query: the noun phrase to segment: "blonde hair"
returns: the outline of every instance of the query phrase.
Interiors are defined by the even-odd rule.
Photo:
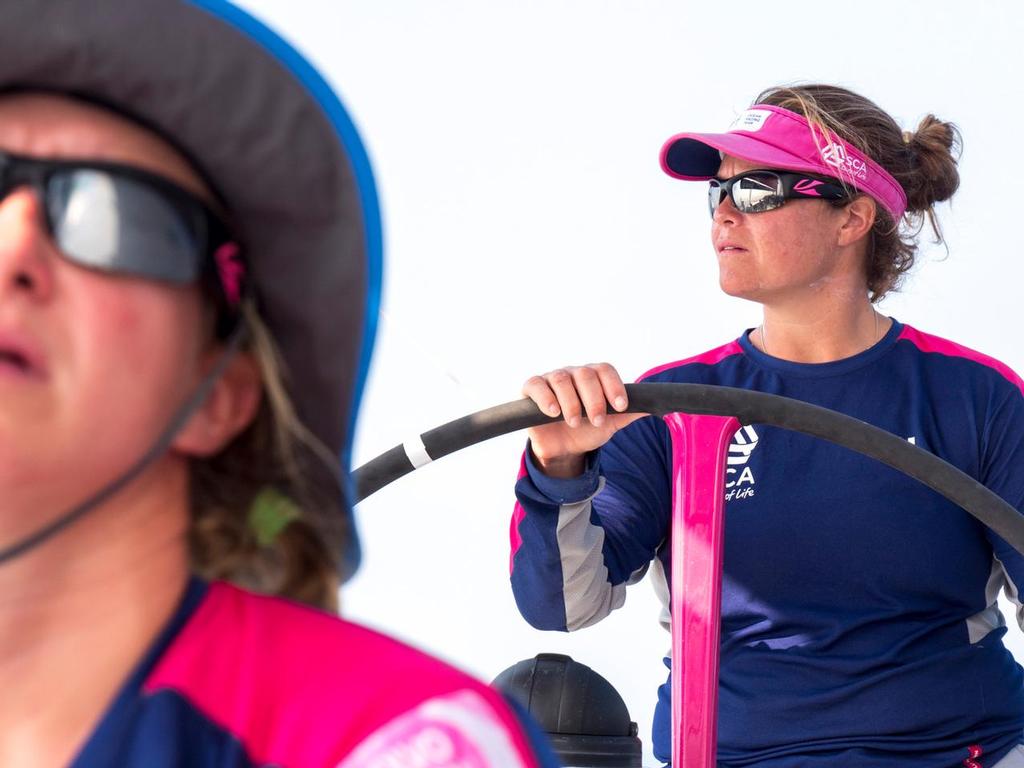
[[[286,597],[335,612],[338,607],[338,557],[346,530],[339,534],[340,490],[334,496],[317,490],[316,476],[339,472],[338,460],[301,422],[288,395],[286,376],[275,342],[250,301],[243,304],[242,319],[248,330],[248,352],[257,361],[262,377],[264,395],[253,422],[217,456],[191,461],[191,494],[190,557],[193,571],[204,578],[228,580],[255,591]],[[260,518],[268,513],[273,518],[268,523]]]
[[[917,240],[927,219],[938,244],[944,242],[934,206],[952,197],[959,185],[957,165],[961,147],[960,133],[954,123],[944,122],[930,114],[923,119],[915,132],[903,131],[893,118],[870,100],[839,86],[810,84],[772,87],[764,91],[755,99],[755,103],[777,106],[803,115],[811,125],[813,135],[820,148],[835,135],[858,149],[887,171],[903,188],[907,198],[907,210],[901,221],[895,221],[887,211],[878,206],[865,265],[867,284],[872,301],[878,301],[890,291],[898,290],[904,276],[912,268],[917,251]]]

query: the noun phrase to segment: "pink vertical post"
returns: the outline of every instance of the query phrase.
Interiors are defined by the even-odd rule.
[[[675,413],[663,417],[671,433],[673,446],[671,548],[672,704],[672,768],[714,768],[716,752],[722,563],[723,559],[725,472],[730,441],[741,425],[736,418]]]

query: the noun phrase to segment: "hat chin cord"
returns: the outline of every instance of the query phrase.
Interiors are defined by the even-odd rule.
[[[0,566],[34,549],[59,533],[101,505],[133,481],[147,468],[165,453],[178,433],[205,400],[215,384],[239,350],[248,333],[246,324],[240,318],[229,337],[224,350],[214,366],[191,395],[178,409],[164,430],[157,438],[147,452],[117,478],[83,501],[56,519],[11,545],[0,548]]]

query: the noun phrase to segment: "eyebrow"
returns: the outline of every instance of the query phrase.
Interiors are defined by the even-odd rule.
[[[786,171],[782,169],[776,169],[761,167],[757,167],[736,173],[731,176],[724,177],[716,173],[713,178],[718,181],[726,181],[730,178],[750,173],[766,172],[773,173],[784,173],[786,172],[801,173],[797,171]]]

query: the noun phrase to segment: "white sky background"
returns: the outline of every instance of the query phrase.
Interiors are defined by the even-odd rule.
[[[927,246],[903,294],[884,301],[882,312],[985,352],[1024,372],[1024,353],[1018,332],[1024,249],[1016,229],[1024,217],[1024,190],[1017,151],[1024,113],[1015,85],[1024,69],[1024,7],[1015,2],[934,3],[867,0],[842,7],[804,2],[717,3],[572,1],[521,2],[245,0],[242,4],[279,30],[317,64],[342,95],[366,142],[377,174],[385,220],[385,306],[356,449],[357,464],[414,435],[471,411],[515,398],[526,376],[568,363],[611,360],[629,380],[651,367],[723,344],[760,321],[758,307],[719,293],[703,185],[672,181],[658,169],[658,149],[670,134],[683,130],[723,130],[763,87],[797,80],[835,82],[865,94],[910,129],[929,111],[958,123],[964,135],[961,190],[941,214],[951,252]],[[460,452],[393,484],[357,510],[366,553],[363,569],[344,594],[346,615],[402,637],[489,679],[515,661],[545,651],[568,653],[606,676],[624,696],[649,754],[651,712],[669,638],[657,625],[658,606],[648,582],[630,589],[626,607],[596,627],[570,635],[535,632],[518,615],[508,584],[508,529],[522,436],[517,434]],[[1014,625],[1007,641],[1024,660],[1024,638]]]

